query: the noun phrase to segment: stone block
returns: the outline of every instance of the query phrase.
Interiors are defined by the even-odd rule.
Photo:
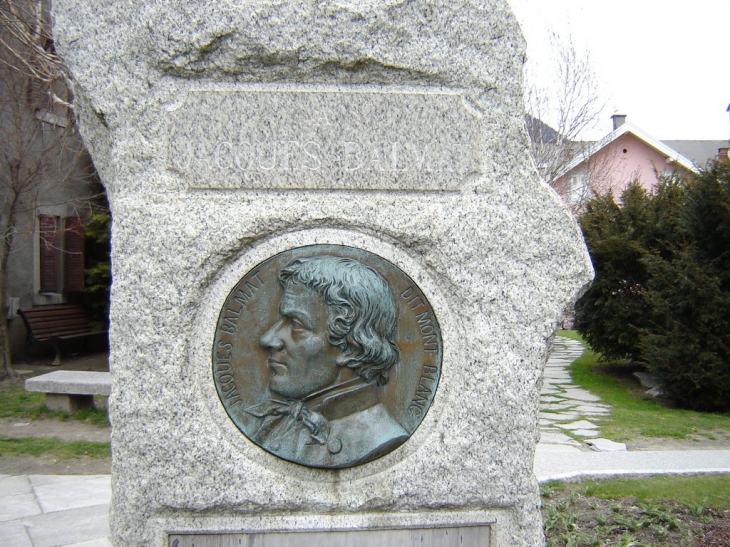
[[[27,379],[24,384],[26,391],[32,391],[37,392],[82,395],[111,395],[111,375],[107,372],[73,371],[55,371],[50,373]]]
[[[575,222],[555,193],[539,180],[529,153],[521,87],[524,41],[506,0],[391,2],[295,2],[122,0],[98,3],[54,1],[56,47],[71,71],[81,131],[108,192],[113,212],[113,287],[110,338],[113,506],[111,524],[114,545],[162,547],[174,536],[206,534],[214,541],[255,534],[488,527],[492,547],[532,547],[542,544],[538,489],[533,470],[541,374],[551,339],[564,313],[591,279],[591,264]],[[374,403],[370,415],[387,416],[396,443],[338,468],[297,464],[294,450],[345,453],[341,438],[328,439],[337,419],[309,406],[304,393],[276,400],[259,394],[284,390],[291,366],[272,357],[281,325],[288,325],[292,340],[307,330],[282,284],[288,256],[308,258],[315,245],[318,253],[373,257],[395,303],[401,360],[392,365],[393,382],[355,377],[372,387],[357,400],[397,401],[393,408]],[[265,440],[273,430],[294,447],[286,453]],[[379,434],[360,421],[362,444]],[[287,437],[284,416],[302,437]],[[329,341],[309,348],[342,348]],[[227,362],[245,353],[235,368]],[[342,318],[332,336],[349,323]]]
[[[616,442],[601,438],[596,438],[585,442],[591,449],[600,452],[625,452],[627,449],[626,444]]]
[[[83,409],[92,407],[94,404],[93,395],[76,395],[53,393],[47,393],[45,399],[45,404],[48,409],[54,411],[62,411],[68,413],[73,413]]]
[[[51,410],[58,410],[70,413],[94,406],[94,395],[104,395],[108,396],[111,392],[111,374],[107,372],[73,371],[55,371],[50,373],[27,379],[24,384],[26,391],[46,393],[46,406]]]

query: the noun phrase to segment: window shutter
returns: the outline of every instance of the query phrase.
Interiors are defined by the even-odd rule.
[[[40,233],[40,288],[41,292],[58,292],[59,288],[57,266],[57,257],[61,235],[58,229],[58,217],[46,215],[40,215],[39,223]]]
[[[44,108],[47,101],[46,100],[47,89],[44,82],[37,78],[30,76],[28,84],[28,100],[30,108],[35,111],[36,110]]]
[[[67,217],[65,220],[66,225],[65,240],[64,268],[65,288],[66,292],[81,292],[84,288],[84,227],[83,220],[78,217]]]
[[[53,97],[51,85],[48,74],[48,67],[44,65],[43,61],[39,55],[30,58],[28,62],[34,68],[29,77],[28,88],[28,100],[30,108],[34,111],[40,110],[51,111],[53,108]],[[50,25],[44,22],[42,29],[43,49],[48,54],[55,55],[55,45],[51,36]],[[37,75],[32,75],[33,71]]]

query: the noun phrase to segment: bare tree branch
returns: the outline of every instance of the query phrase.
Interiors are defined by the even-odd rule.
[[[586,152],[590,144],[580,140],[584,132],[595,127],[605,106],[600,97],[598,80],[588,52],[578,52],[571,38],[563,39],[553,33],[550,40],[553,63],[550,85],[544,87],[538,86],[536,75],[526,71],[525,101],[527,114],[526,126],[531,140],[533,157],[539,172],[545,182],[554,186],[558,176],[573,160]]]

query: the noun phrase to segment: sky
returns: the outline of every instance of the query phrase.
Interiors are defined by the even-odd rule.
[[[598,78],[605,109],[594,129],[583,135],[586,140],[600,138],[612,129],[610,116],[615,113],[628,115],[626,119],[659,140],[717,140],[730,138],[730,114],[726,111],[730,102],[730,0],[507,0],[519,21],[528,44],[528,68],[543,86],[550,83],[550,33],[554,32],[564,40],[570,38],[579,54],[588,53]]]

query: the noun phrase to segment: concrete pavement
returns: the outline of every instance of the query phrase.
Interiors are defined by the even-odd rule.
[[[566,367],[583,352],[580,343],[558,337],[547,365],[541,403],[541,424],[542,438],[537,447],[534,469],[539,481],[621,477],[661,474],[730,474],[730,450],[698,450],[686,451],[596,452],[567,435],[568,431],[579,438],[594,439],[600,435],[600,428],[589,420],[610,411],[596,396],[571,385]],[[108,515],[111,494],[109,475],[23,476],[0,476],[0,546],[5,547],[110,547]]]
[[[0,544],[4,547],[110,547],[108,517],[111,489],[109,475],[80,476],[76,475],[52,476],[36,475],[32,476],[0,476]]]
[[[554,480],[566,480],[620,478],[635,476],[667,475],[730,474],[730,450],[643,451],[631,452],[570,452],[550,451],[538,445],[534,468],[538,481],[542,483]]]

